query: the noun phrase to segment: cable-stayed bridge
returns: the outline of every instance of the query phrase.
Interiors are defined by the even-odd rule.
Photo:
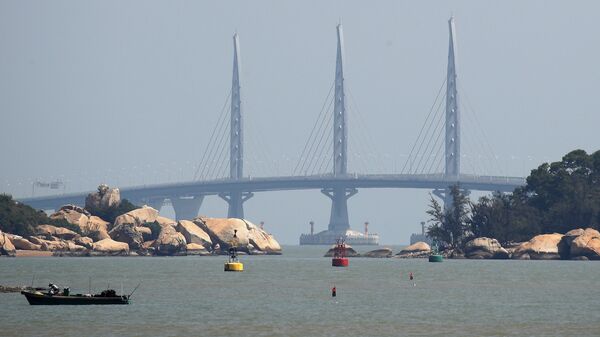
[[[217,195],[228,203],[228,216],[244,218],[243,204],[257,192],[312,189],[318,189],[333,201],[328,231],[332,233],[343,233],[350,229],[348,215],[347,200],[363,188],[415,188],[432,190],[434,194],[442,198],[446,206],[450,205],[448,187],[455,184],[466,190],[510,192],[525,183],[524,178],[487,175],[468,174],[461,172],[461,117],[466,109],[458,77],[455,51],[456,41],[454,22],[452,17],[449,21],[449,45],[447,75],[443,83],[405,163],[400,173],[388,174],[364,174],[352,173],[348,170],[349,126],[350,101],[352,100],[344,73],[344,43],[342,25],[337,25],[337,45],[335,78],[321,111],[291,175],[275,177],[250,177],[244,175],[244,134],[242,88],[240,80],[240,58],[239,39],[237,32],[233,37],[234,50],[232,86],[192,181],[121,188],[121,196],[137,204],[147,204],[158,209],[167,201],[171,203],[178,219],[189,219],[198,215],[204,196]],[[20,200],[38,209],[55,209],[65,204],[83,204],[88,192],[27,198]],[[485,141],[476,141],[472,146],[489,152],[490,147]],[[482,132],[480,128],[466,133]],[[482,161],[469,164],[478,165]]]

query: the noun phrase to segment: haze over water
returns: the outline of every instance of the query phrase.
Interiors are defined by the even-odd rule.
[[[96,291],[103,289],[108,283],[119,292],[122,280],[127,294],[139,282],[143,282],[128,306],[30,306],[21,294],[0,294],[0,324],[3,336],[269,336],[596,336],[600,330],[600,291],[596,285],[600,275],[600,264],[568,261],[458,260],[430,263],[424,260],[350,258],[350,268],[332,268],[330,259],[322,257],[326,247],[308,247],[286,246],[282,256],[241,256],[246,269],[243,273],[223,273],[224,257],[186,257],[48,258],[0,259],[0,284],[29,284],[34,273],[38,287],[54,282],[62,286],[69,285],[74,293],[87,292],[89,276]],[[330,297],[330,287],[337,286],[338,297]],[[409,271],[415,273],[416,287],[408,279]]]

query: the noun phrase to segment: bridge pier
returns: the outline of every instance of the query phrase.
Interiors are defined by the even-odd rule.
[[[144,203],[149,206],[155,209],[160,212],[161,209],[163,205],[165,199],[163,198],[149,198],[151,199],[147,199]]]
[[[233,191],[228,193],[219,193],[219,197],[226,201],[228,204],[228,218],[238,218],[243,219],[244,217],[243,203],[255,195],[251,192]]]
[[[176,220],[191,220],[197,217],[203,200],[204,196],[200,195],[199,196],[187,197],[174,197],[170,198],[175,214]]]
[[[444,205],[444,211],[446,211],[452,208],[453,204],[453,200],[452,196],[450,192],[450,186],[444,189],[437,189],[433,190],[433,194],[442,200]],[[470,190],[464,189],[460,189],[461,193],[462,193],[467,196],[470,194]]]
[[[348,213],[347,200],[358,192],[358,190],[354,188],[334,187],[336,188],[330,188],[322,189],[321,192],[332,200],[332,205],[329,226],[328,224],[328,230],[336,233],[346,233],[346,231],[350,229],[349,218]]]

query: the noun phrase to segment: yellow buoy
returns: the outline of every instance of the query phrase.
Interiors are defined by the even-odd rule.
[[[240,262],[226,262],[224,266],[224,271],[243,271],[243,264]]]
[[[229,258],[227,262],[225,262],[224,267],[224,271],[236,271],[240,272],[243,271],[243,264],[238,260],[237,251],[237,245],[238,241],[237,236],[237,230],[234,230],[234,234],[232,239],[230,242],[229,254]]]

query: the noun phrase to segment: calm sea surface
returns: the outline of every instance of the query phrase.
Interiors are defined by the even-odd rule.
[[[122,282],[125,292],[130,292],[138,282],[143,282],[128,306],[30,306],[21,294],[0,294],[0,336],[9,336],[460,336],[600,336],[600,262],[566,261],[510,261],[452,260],[432,264],[422,259],[407,260],[352,258],[349,268],[332,268],[329,259],[322,257],[327,247],[285,247],[283,256],[242,256],[246,271],[239,273],[223,273],[224,257],[26,258],[0,258],[0,284],[11,285],[30,284],[34,273],[37,287],[53,282],[61,286],[70,286],[73,293],[87,292],[89,276],[94,292],[110,286],[120,292]],[[338,297],[330,297],[330,287],[337,286]],[[416,287],[408,278],[409,271],[415,273]]]

